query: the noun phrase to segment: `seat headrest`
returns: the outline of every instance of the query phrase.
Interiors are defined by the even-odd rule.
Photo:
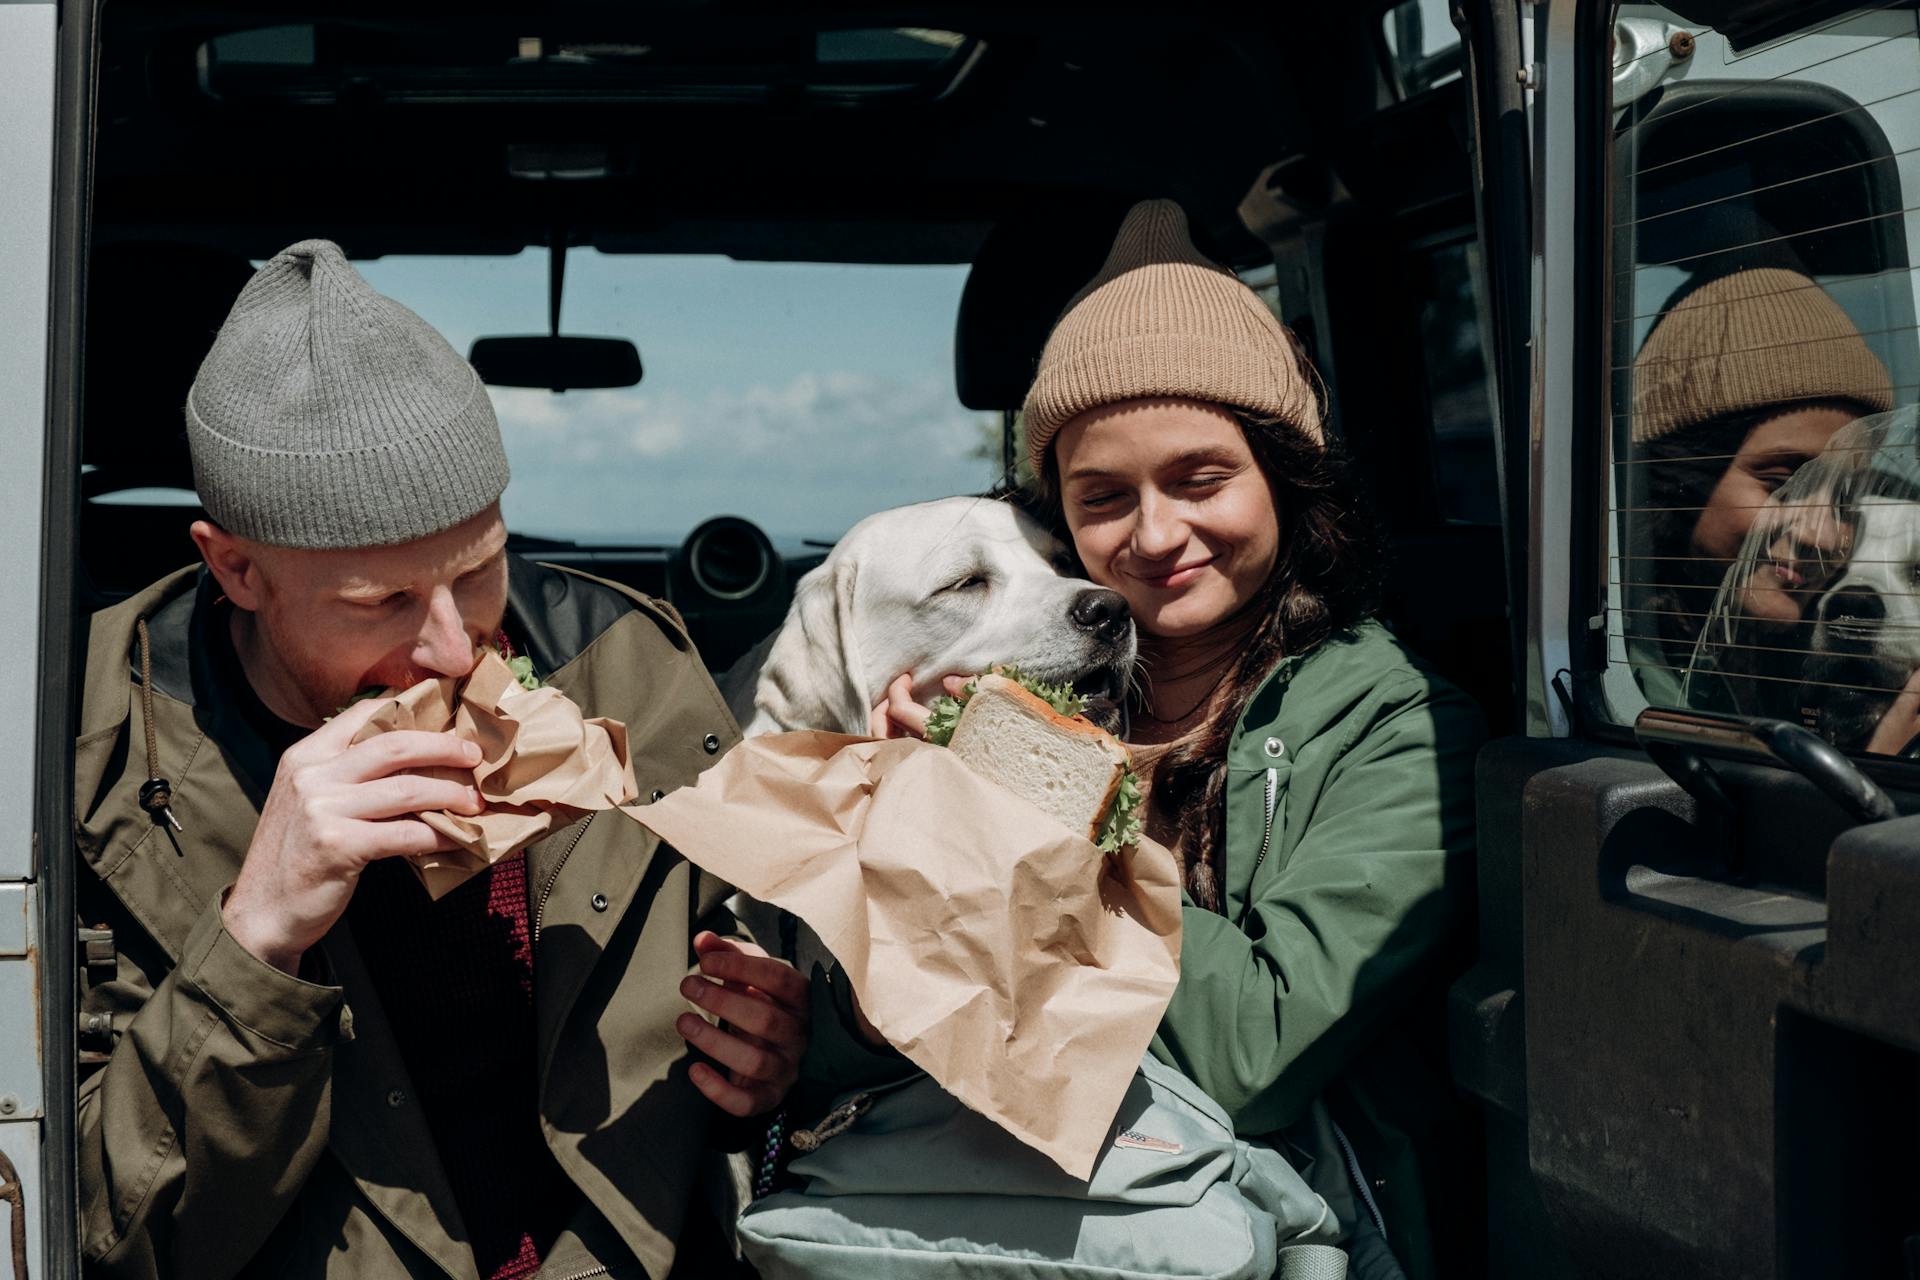
[[[979,248],[961,298],[955,340],[955,373],[959,400],[968,408],[978,410],[1015,409],[1024,401],[1048,334],[1069,301],[1100,269],[1131,199],[1082,201],[1073,208],[1027,215],[997,225]]]
[[[191,488],[193,483],[183,417],[187,391],[241,287],[254,273],[245,256],[196,245],[162,241],[101,245],[89,265],[85,353],[83,461],[100,469],[88,486],[94,491],[150,485]]]

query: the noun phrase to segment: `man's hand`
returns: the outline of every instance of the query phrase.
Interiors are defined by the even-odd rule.
[[[913,699],[913,675],[909,672],[896,677],[887,687],[884,700],[870,711],[869,734],[877,738],[892,738],[908,736],[924,739],[931,709]],[[949,696],[960,697],[972,677],[964,675],[949,675],[943,678],[943,688]]]
[[[352,746],[352,739],[383,703],[372,698],[351,707],[290,748],[282,756],[238,878],[222,909],[227,931],[254,956],[289,973],[345,911],[363,869],[375,859],[450,849],[452,844],[416,817],[438,809],[469,815],[480,813],[484,803],[472,782],[425,776],[415,771],[429,769],[471,770],[481,759],[481,748],[450,733],[393,730]]]
[[[711,1102],[733,1116],[744,1117],[775,1110],[797,1079],[809,1035],[808,983],[792,966],[773,958],[757,946],[703,931],[692,940],[701,971],[682,980],[682,995],[722,1020],[718,1028],[692,1012],[680,1015],[675,1028],[688,1043],[727,1069],[723,1072],[698,1061],[690,1067],[690,1079]]]

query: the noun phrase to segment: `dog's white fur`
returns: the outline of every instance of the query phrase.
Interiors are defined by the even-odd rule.
[[[1920,506],[1908,500],[1874,496],[1859,501],[1855,516],[1855,531],[1850,559],[1843,573],[1829,584],[1813,616],[1817,619],[1812,648],[1817,652],[1834,647],[1832,602],[1857,593],[1872,592],[1884,613],[1872,626],[1874,655],[1908,666],[1920,665],[1920,598],[1913,589],[1920,566]]]
[[[1093,587],[1083,580],[1062,576],[1068,549],[1030,517],[1004,501],[963,496],[882,511],[857,523],[822,563],[799,581],[784,625],[725,674],[721,689],[747,736],[800,728],[864,734],[889,682],[903,672],[913,672],[915,697],[924,703],[939,695],[944,675],[977,673],[997,662],[1013,662],[1040,679],[1065,682],[1103,668],[1123,678],[1136,654],[1131,628],[1121,644],[1073,624],[1068,610]]]

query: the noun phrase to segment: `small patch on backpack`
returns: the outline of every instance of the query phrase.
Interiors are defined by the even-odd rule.
[[[1146,1150],[1169,1154],[1177,1154],[1183,1151],[1181,1144],[1158,1138],[1130,1129],[1119,1131],[1114,1141],[1116,1147]]]

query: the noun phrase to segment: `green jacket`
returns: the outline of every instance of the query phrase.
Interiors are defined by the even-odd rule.
[[[1355,1149],[1397,1257],[1414,1280],[1434,1275],[1431,1235],[1436,1223],[1428,1201],[1477,1176],[1477,1155],[1450,1142],[1458,1112],[1446,1071],[1443,1026],[1445,985],[1464,963],[1464,932],[1472,910],[1475,755],[1485,733],[1476,704],[1414,659],[1381,624],[1367,622],[1277,666],[1241,715],[1228,749],[1224,916],[1190,904],[1184,910],[1180,980],[1152,1050],[1194,1080],[1229,1112],[1242,1136],[1300,1137],[1313,1127],[1309,1107],[1321,1097]]]
[[[1472,1117],[1454,1098],[1445,1061],[1445,986],[1469,961],[1474,813],[1473,762],[1485,730],[1476,704],[1414,659],[1383,626],[1369,621],[1277,666],[1249,703],[1228,746],[1226,915],[1185,905],[1180,980],[1151,1051],[1189,1076],[1228,1111],[1242,1137],[1264,1138],[1281,1148],[1351,1227],[1369,1212],[1328,1115],[1351,1144],[1400,1265],[1413,1280],[1435,1277],[1434,1236],[1475,1238],[1481,1218],[1471,1192],[1480,1171]],[[899,1076],[905,1060],[866,1048],[852,1031],[847,987],[835,974],[815,984],[814,1034],[794,1109],[809,1117],[837,1093]],[[1350,1248],[1370,1251],[1378,1234],[1359,1230]],[[1364,1264],[1356,1252],[1356,1274],[1392,1274],[1392,1268]]]
[[[217,1280],[237,1276],[295,1280],[475,1277],[475,1261],[424,1119],[395,1042],[345,922],[319,944],[317,982],[289,976],[253,958],[223,930],[218,904],[239,870],[273,769],[272,753],[215,684],[197,630],[211,612],[212,581],[189,569],[96,616],[91,632],[75,775],[81,923],[111,928],[113,956],[88,967],[79,1014],[85,1049],[78,1110],[82,1244],[89,1276]],[[696,929],[731,926],[722,903],[729,890],[617,815],[596,814],[529,850],[529,883],[537,887],[534,972],[542,1127],[557,1161],[583,1193],[583,1208],[548,1255],[546,1275],[664,1276],[670,1268],[714,1111],[687,1080],[688,1050],[673,1028]],[[509,626],[544,676],[592,712],[626,721],[641,796],[688,783],[738,736],[729,714],[677,620],[659,606],[605,583],[515,560],[510,567]],[[177,836],[140,809],[136,794],[148,774],[135,621],[149,619],[158,773],[172,781]]]

